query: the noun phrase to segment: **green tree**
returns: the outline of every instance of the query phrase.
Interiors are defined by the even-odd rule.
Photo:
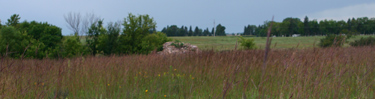
[[[0,50],[1,56],[5,56],[16,57],[14,58],[20,57],[23,53],[25,48],[27,48],[28,44],[29,44],[26,39],[22,39],[24,38],[23,35],[12,26],[8,26],[3,28],[2,28],[0,32]]]
[[[215,31],[217,36],[226,36],[225,31],[226,27],[225,29],[225,26],[223,26],[220,24],[219,23],[216,27],[216,31]]]
[[[290,36],[294,34],[299,34],[298,30],[299,28],[298,29],[298,24],[302,22],[301,21],[299,18],[293,18],[289,17],[291,18],[285,18],[282,23],[282,28],[281,32],[285,33],[285,36]]]
[[[85,55],[86,53],[85,48],[81,43],[79,38],[76,34],[75,36],[69,37],[66,38],[63,42],[63,50],[62,57],[73,57],[81,55]]]
[[[202,35],[202,30],[200,29],[196,26],[194,31],[194,35],[197,36],[202,36],[203,34]]]
[[[156,22],[148,15],[140,15],[136,16],[130,13],[127,18],[125,18],[123,25],[124,26],[123,30],[123,34],[120,37],[120,44],[121,46],[119,50],[122,51],[119,53],[130,54],[138,53],[139,54],[144,53],[148,53],[147,49],[143,48],[147,46],[142,45],[146,43],[142,43],[143,38],[149,35],[149,30],[156,27]]]
[[[206,28],[203,32],[203,36],[210,36],[210,32],[208,28]]]
[[[47,23],[47,22],[41,23],[43,22],[30,21],[32,22],[23,21],[25,22],[20,23],[19,26],[18,30],[24,35],[23,37],[27,38],[28,42],[31,44],[26,52],[27,53],[27,57],[35,58],[39,58],[40,59],[45,57],[54,58],[61,56],[62,40],[63,37],[61,33],[61,28],[58,27]]]
[[[193,36],[192,26],[191,25],[188,32],[188,36]]]
[[[90,28],[89,29],[87,34],[88,34],[86,39],[87,45],[92,55],[96,55],[98,52],[99,36],[100,34],[104,34],[106,31],[104,27],[102,26],[102,22],[104,21],[100,20],[96,23],[92,24]]]
[[[309,22],[309,26],[311,27],[310,31],[312,35],[319,35],[320,34],[320,30],[319,25],[317,20],[313,20]]]
[[[16,28],[18,28],[18,26],[20,18],[18,14],[14,14],[10,17],[11,18],[7,20],[9,21],[5,24],[8,26],[12,26]]]
[[[107,29],[108,29],[107,32],[104,33],[100,35],[99,39],[99,43],[98,47],[99,51],[103,52],[106,55],[108,55],[116,53],[118,44],[119,43],[118,40],[119,35],[121,31],[120,30],[121,24],[117,23],[109,23]]]
[[[307,16],[305,16],[303,24],[304,33],[302,34],[309,36],[311,35],[311,29],[310,31],[311,28],[309,22],[309,20]]]
[[[244,34],[242,35],[254,35],[255,29],[256,29],[256,25],[247,25],[249,26],[245,26],[244,29]]]
[[[0,19],[0,30],[2,28],[2,24]]]

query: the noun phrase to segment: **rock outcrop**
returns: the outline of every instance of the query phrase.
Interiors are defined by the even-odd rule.
[[[178,54],[189,53],[194,52],[198,53],[199,51],[198,47],[196,45],[192,45],[188,43],[178,42],[180,43],[172,42],[167,42],[163,44],[163,51],[157,53],[164,55],[173,54]],[[181,44],[183,45],[179,48],[175,47],[177,46],[172,45],[172,43],[179,44],[183,43]]]

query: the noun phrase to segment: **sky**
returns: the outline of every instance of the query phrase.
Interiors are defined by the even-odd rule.
[[[130,13],[137,15],[142,15],[147,14],[154,18],[154,19],[157,24],[157,30],[160,31],[168,25],[187,26],[198,27],[203,29],[207,28],[211,29],[214,25],[214,20],[216,24],[221,24],[226,27],[226,33],[242,33],[245,25],[259,25],[264,23],[264,21],[270,21],[273,15],[275,17],[274,21],[281,22],[284,18],[291,17],[303,19],[307,15],[311,21],[313,19],[321,20],[325,19],[342,20],[347,20],[348,18],[367,17],[375,17],[375,0],[0,0],[0,18],[2,25],[14,14],[19,14],[21,21],[25,20],[30,21],[47,22],[62,28],[63,35],[68,35],[73,33],[68,27],[64,19],[64,16],[71,12],[84,14],[88,13],[92,13],[104,19],[104,23],[122,21]]]

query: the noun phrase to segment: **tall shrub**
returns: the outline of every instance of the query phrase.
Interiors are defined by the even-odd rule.
[[[255,49],[256,47],[255,42],[254,44],[254,39],[245,39],[244,37],[240,36],[239,39],[239,43],[242,43],[239,45],[243,47],[243,48],[247,50],[250,49]]]
[[[319,46],[324,48],[327,47],[341,47],[346,41],[346,40],[345,36],[330,34],[332,35],[327,35],[326,37],[321,39],[319,45]]]

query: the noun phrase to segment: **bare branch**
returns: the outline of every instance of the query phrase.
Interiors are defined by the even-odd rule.
[[[80,13],[74,13],[70,12],[70,13],[67,14],[69,15],[64,15],[64,18],[65,20],[68,24],[69,29],[71,29],[74,33],[74,35],[78,35],[79,33],[80,25],[81,21],[81,17]]]
[[[92,13],[86,13],[86,14],[83,19],[82,21],[81,34],[82,35],[86,34],[87,33],[90,26],[95,23],[99,21],[100,19],[101,18]]]

